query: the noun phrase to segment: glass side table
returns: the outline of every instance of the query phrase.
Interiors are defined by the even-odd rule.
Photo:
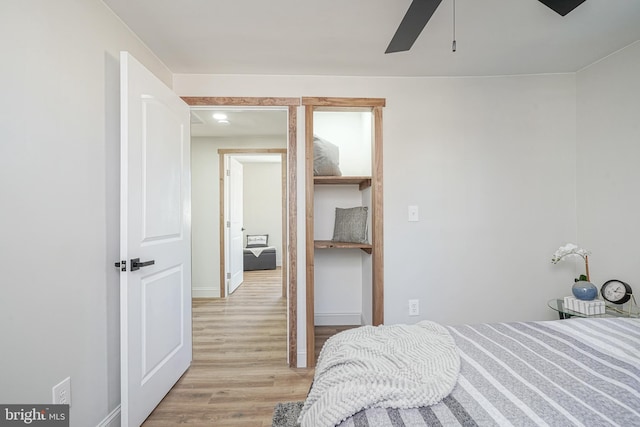
[[[605,314],[589,315],[581,313],[565,308],[563,299],[550,299],[547,304],[550,308],[558,312],[560,319],[567,319],[572,317],[595,318],[621,317],[636,318],[640,318],[640,309],[638,306],[632,305],[625,309],[621,308],[624,306],[615,306],[607,303],[605,307],[606,311]]]

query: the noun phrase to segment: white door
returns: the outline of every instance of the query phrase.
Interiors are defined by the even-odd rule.
[[[121,319],[121,426],[139,426],[147,417],[190,365],[192,357],[191,312],[190,209],[190,126],[188,106],[166,86],[126,52],[121,52],[121,260],[126,260],[126,271],[120,272]],[[150,264],[136,269],[133,259]]]
[[[230,227],[229,234],[229,260],[230,276],[229,293],[234,292],[243,280],[243,180],[243,166],[239,161],[231,157],[229,160],[229,220]]]

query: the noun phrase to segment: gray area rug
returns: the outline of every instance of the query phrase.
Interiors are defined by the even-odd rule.
[[[294,402],[277,403],[275,407],[272,422],[272,427],[299,427],[297,420],[304,403],[303,401],[298,401]]]

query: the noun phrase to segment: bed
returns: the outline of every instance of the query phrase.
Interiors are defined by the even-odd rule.
[[[459,370],[452,388],[439,402],[432,405],[409,408],[375,408],[376,402],[353,407],[352,413],[345,418],[337,408],[341,403],[315,411],[316,418],[309,416],[322,399],[317,397],[323,393],[328,397],[338,389],[323,384],[323,376],[340,368],[341,364],[325,354],[351,352],[336,347],[328,340],[319,357],[314,381],[304,406],[300,405],[302,426],[338,425],[342,427],[457,426],[640,426],[640,319],[618,318],[603,318],[593,319],[575,318],[567,320],[469,325],[446,327],[455,344],[459,358]],[[380,356],[391,367],[400,364],[386,354]],[[376,395],[375,380],[365,394]],[[415,346],[410,344],[405,352],[411,352]],[[340,393],[351,386],[342,384]],[[324,399],[324,405],[333,400],[329,397]],[[359,366],[364,365],[361,360],[354,363]]]

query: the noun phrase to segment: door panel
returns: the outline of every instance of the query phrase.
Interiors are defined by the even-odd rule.
[[[121,260],[127,260],[126,271],[120,272],[121,318],[121,426],[139,426],[157,405],[189,366],[192,358],[191,325],[190,180],[189,111],[187,105],[168,88],[126,52],[121,52]],[[142,262],[154,260],[154,264],[134,269],[132,263],[136,257]]]
[[[142,366],[143,384],[158,369],[162,367],[172,356],[184,346],[185,337],[182,322],[184,315],[182,296],[183,283],[182,276],[182,268],[178,267],[158,274],[151,275],[141,280],[142,294],[141,302],[143,340],[142,338]]]
[[[143,115],[143,159],[144,177],[143,187],[144,193],[143,197],[145,242],[166,238],[175,238],[180,236],[182,225],[182,212],[181,212],[183,164],[182,154],[185,148],[184,144],[190,142],[182,139],[183,130],[179,118],[171,109],[171,105],[166,105],[156,98],[142,97]]]

